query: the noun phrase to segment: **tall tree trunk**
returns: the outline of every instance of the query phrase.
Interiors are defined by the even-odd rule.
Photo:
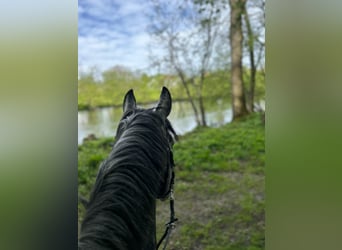
[[[242,42],[243,38],[242,31],[242,15],[246,1],[247,0],[230,0],[230,12],[231,16],[230,31],[231,60],[231,74],[232,102],[233,116],[233,120],[245,116],[248,112],[246,106],[246,102],[242,74]]]
[[[247,40],[249,53],[250,61],[250,83],[249,87],[247,103],[247,108],[249,112],[254,112],[254,96],[256,80],[256,67],[254,57],[254,36],[249,19],[249,18],[246,7],[245,5],[244,12],[244,17],[246,25],[248,37],[248,42]]]

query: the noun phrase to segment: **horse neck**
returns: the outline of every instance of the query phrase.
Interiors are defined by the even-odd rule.
[[[95,246],[93,249],[140,249],[144,250],[156,249],[156,200],[162,176],[160,172],[161,167],[166,165],[167,153],[167,143],[158,139],[160,136],[153,131],[143,135],[128,131],[127,135],[123,135],[121,139],[117,141],[111,153],[105,162],[101,165],[87,209],[85,217],[82,224],[80,242]],[[137,131],[142,130],[140,127]]]
[[[153,221],[151,224],[151,234],[149,238],[149,239],[146,244],[142,249],[143,250],[152,250],[156,249],[156,216],[156,204],[154,201],[154,207],[152,211],[152,215]]]
[[[80,242],[88,247],[79,249],[89,249],[88,246],[94,246],[94,249],[140,249],[144,250],[156,248],[156,199],[150,194],[146,192],[135,192],[133,186],[129,186],[134,183],[128,173],[116,172],[105,176],[100,171],[96,182],[94,191],[92,196],[82,225],[81,232]],[[134,196],[130,195],[130,191],[134,193]],[[103,173],[105,168],[101,168]],[[136,188],[138,191],[141,187]]]

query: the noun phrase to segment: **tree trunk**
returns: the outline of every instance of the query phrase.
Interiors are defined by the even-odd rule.
[[[188,98],[191,104],[192,108],[194,112],[195,118],[197,125],[197,126],[201,126],[201,121],[200,121],[198,113],[197,108],[191,95],[190,94],[189,88],[188,88],[186,83],[182,80],[183,86],[185,87]]]
[[[201,120],[202,126],[207,126],[205,114],[205,109],[204,107],[203,98],[201,94],[199,97],[199,104],[201,115]]]
[[[242,74],[242,42],[243,38],[242,33],[242,15],[244,8],[246,0],[230,0],[231,23],[230,26],[230,35],[231,57],[231,78],[232,98],[233,120],[245,116],[248,112],[246,106],[246,102]]]
[[[254,57],[254,36],[249,19],[249,17],[245,6],[244,11],[244,17],[246,25],[248,37],[248,46],[250,61],[250,86],[248,93],[247,108],[249,112],[254,112],[254,95],[255,89],[256,67]]]
[[[203,88],[205,74],[204,76],[205,72],[202,68],[201,73],[201,74],[199,86],[199,106],[201,114],[202,127],[203,126],[207,126],[207,124],[205,114],[205,109],[203,99],[203,94],[202,96],[203,90],[202,92]]]
[[[182,71],[176,67],[175,68],[176,70],[178,75],[180,78],[184,88],[185,88],[188,99],[189,100],[191,105],[194,112],[195,118],[198,127],[199,126],[201,125],[201,121],[200,121],[198,113],[197,108],[191,95],[184,75]]]

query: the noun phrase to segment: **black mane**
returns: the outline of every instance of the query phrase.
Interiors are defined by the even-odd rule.
[[[170,175],[170,170],[173,166],[172,147],[176,135],[169,121],[159,112],[154,109],[136,109],[125,112],[118,126],[115,144],[108,158],[101,164],[87,208],[86,214],[82,224],[79,242],[79,249],[155,249],[155,198],[165,198],[168,194]]]

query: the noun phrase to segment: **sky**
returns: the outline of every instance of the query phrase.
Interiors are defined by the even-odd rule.
[[[148,45],[151,44],[149,35],[147,32],[147,27],[150,23],[148,14],[150,10],[149,1],[135,0],[78,0],[78,66],[79,72],[89,72],[92,68],[96,67],[95,76],[98,73],[101,79],[101,72],[118,65],[126,67],[132,70],[139,70],[144,72],[151,73],[150,63],[149,58]],[[154,46],[154,53],[158,53],[158,45]],[[248,54],[244,59],[248,65]],[[167,6],[171,6],[165,2]]]
[[[149,64],[148,57],[148,47],[149,36],[146,30],[148,19],[146,12],[148,8],[147,1],[135,0],[79,0],[78,5],[78,62],[79,72],[86,71],[95,66],[99,71],[103,71],[117,65],[122,65],[134,70],[146,70]]]

